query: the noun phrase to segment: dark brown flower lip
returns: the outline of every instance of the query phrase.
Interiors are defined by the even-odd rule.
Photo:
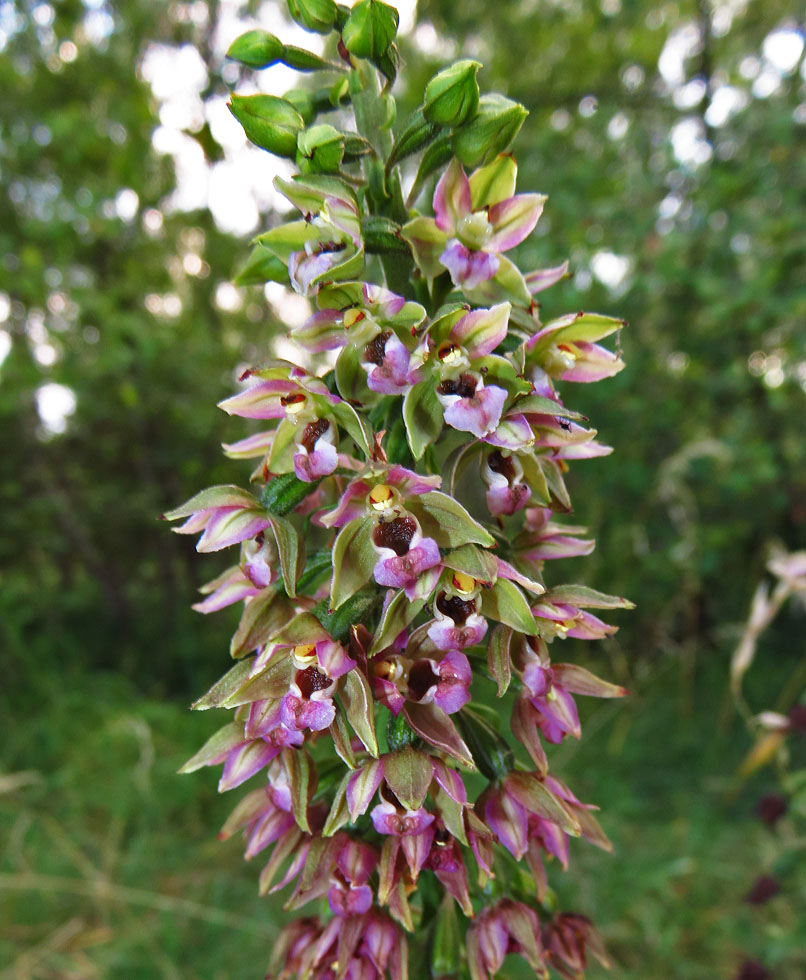
[[[366,346],[364,350],[364,361],[379,366],[383,365],[386,343],[391,336],[391,331],[384,331],[375,336]]]
[[[457,596],[449,596],[444,592],[440,592],[436,601],[436,606],[439,611],[449,618],[457,625],[463,626],[469,616],[476,612],[476,599],[464,600]]]
[[[316,441],[330,428],[330,422],[326,419],[316,419],[315,421],[307,424],[304,430],[300,442],[309,453],[313,452]]]
[[[463,398],[472,398],[475,394],[478,383],[476,378],[470,374],[464,373],[456,379],[447,379],[441,382],[438,386],[438,392],[443,395],[457,395]]]
[[[510,482],[515,478],[516,474],[515,466],[511,456],[505,456],[498,450],[494,450],[487,458],[488,465],[492,471],[503,476]]]
[[[417,529],[416,521],[407,514],[381,523],[373,530],[373,541],[378,548],[388,548],[394,551],[398,557],[403,557],[408,553],[411,542]]]
[[[296,684],[304,698],[308,699],[317,691],[326,689],[332,684],[332,680],[315,666],[311,665],[303,670],[299,670],[296,675]]]

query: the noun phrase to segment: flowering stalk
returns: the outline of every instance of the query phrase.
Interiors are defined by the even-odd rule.
[[[615,631],[592,611],[629,607],[629,602],[578,585],[554,583],[545,562],[589,553],[594,543],[556,517],[572,510],[564,479],[569,461],[608,454],[581,416],[564,404],[556,383],[596,381],[619,372],[623,362],[598,342],[623,326],[616,318],[581,312],[542,324],[536,295],[566,275],[566,265],[523,273],[507,254],[533,231],[545,203],[543,195],[516,192],[517,166],[508,149],[527,112],[501,95],[479,93],[476,62],[460,61],[429,81],[422,105],[393,137],[397,12],[378,0],[360,0],[349,10],[326,0],[289,0],[290,15],[307,29],[339,36],[336,65],[254,30],[237,40],[229,55],[252,69],[276,62],[330,75],[325,86],[274,96],[233,96],[231,109],[256,145],[296,160],[300,174],[274,183],[298,215],[258,236],[240,283],[281,282],[312,302],[312,316],[289,333],[299,353],[289,361],[270,359],[244,373],[242,388],[219,407],[263,426],[225,449],[229,456],[256,461],[249,491],[229,485],[207,489],[165,517],[185,519],[179,533],[200,533],[198,551],[240,546],[238,561],[202,590],[201,613],[244,604],[230,650],[236,664],[194,707],[234,709],[234,715],[182,769],[223,764],[220,790],[257,783],[236,807],[221,836],[243,832],[247,858],[267,853],[260,891],[290,890],[287,909],[317,902],[319,915],[293,921],[277,946],[271,975],[333,979],[407,976],[407,932],[416,933],[431,976],[493,976],[509,952],[523,956],[537,975],[582,976],[589,957],[607,961],[594,927],[580,915],[557,914],[545,867],[553,858],[565,868],[573,836],[610,849],[591,807],[549,771],[546,745],[581,736],[576,697],[621,697],[626,691],[551,653],[555,639],[599,639]],[[415,203],[433,176],[432,214],[417,215],[404,200],[400,164],[420,154],[409,203]],[[322,114],[353,109],[356,131],[317,121]]]

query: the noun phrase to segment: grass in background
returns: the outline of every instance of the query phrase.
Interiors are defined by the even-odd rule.
[[[89,980],[106,977],[229,980],[261,977],[269,958],[281,902],[257,897],[258,862],[244,865],[238,840],[220,843],[214,837],[235,799],[217,796],[213,770],[179,778],[175,771],[216,726],[217,717],[188,714],[184,705],[145,698],[119,677],[94,675],[56,681],[12,727],[5,741],[0,810],[0,980]],[[730,777],[748,745],[742,730],[719,724],[725,664],[698,669],[691,714],[681,715],[675,691],[678,670],[674,663],[659,664],[629,703],[592,707],[582,743],[560,747],[559,769],[583,799],[601,804],[603,822],[617,849],[612,857],[575,842],[569,873],[552,870],[563,908],[582,910],[600,923],[615,961],[612,980],[692,980],[734,977],[742,950],[770,962],[770,951],[781,960],[775,980],[802,977],[804,965],[791,950],[794,909],[803,913],[804,869],[787,877],[783,894],[761,908],[749,908],[741,899],[772,854],[770,833],[751,815],[762,782],[735,793]],[[592,969],[591,979],[607,975]]]

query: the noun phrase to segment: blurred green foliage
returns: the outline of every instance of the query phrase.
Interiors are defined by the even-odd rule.
[[[238,77],[222,66],[216,25],[251,11],[247,3],[0,0],[0,350],[9,349],[0,367],[0,646],[5,678],[0,707],[12,724],[0,758],[2,819],[0,976],[243,976],[260,974],[272,938],[271,916],[255,896],[255,872],[212,836],[223,812],[208,778],[175,779],[173,772],[203,739],[213,719],[187,718],[183,704],[219,674],[232,617],[201,618],[188,609],[195,586],[218,571],[216,560],[197,561],[189,542],[170,537],[156,516],[204,485],[247,478],[221,457],[216,444],[234,435],[214,403],[230,391],[237,366],[264,355],[272,312],[256,289],[222,299],[219,291],[246,254],[246,241],[221,230],[206,207],[170,207],[177,182],[170,156],[154,148],[167,107],[136,68],[151,45],[193,46],[209,69],[196,95],[209,108]],[[763,774],[747,789],[732,788],[729,779],[746,747],[724,697],[729,652],[772,539],[792,550],[806,546],[806,474],[803,445],[806,368],[806,100],[802,62],[776,74],[768,38],[778,28],[794,36],[803,12],[793,0],[739,4],[613,0],[555,3],[498,2],[419,0],[419,26],[405,41],[399,119],[413,107],[431,73],[453,57],[479,57],[482,90],[502,90],[532,110],[516,147],[522,184],[550,195],[538,235],[523,247],[525,264],[550,265],[570,257],[573,277],[544,295],[546,316],[577,307],[627,316],[621,343],[628,368],[618,378],[573,393],[615,454],[573,467],[572,492],[599,545],[585,566],[591,584],[639,603],[606,650],[611,673],[640,692],[629,704],[598,709],[570,766],[582,793],[599,802],[619,851],[615,860],[577,850],[578,867],[566,880],[568,902],[601,922],[624,978],[734,977],[742,951],[775,965],[782,980],[803,974],[803,952],[792,946],[802,908],[803,868],[790,870],[783,895],[755,910],[740,901],[764,860],[767,832],[749,818]],[[760,706],[772,704],[802,655],[802,618],[789,609],[768,636],[771,657],[751,681]],[[212,112],[170,122],[212,167],[228,157]],[[42,387],[55,384],[76,410],[48,421]],[[727,119],[712,108],[739,98]],[[262,19],[278,17],[275,4],[263,4]]]

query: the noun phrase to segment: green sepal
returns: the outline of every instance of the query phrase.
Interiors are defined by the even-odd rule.
[[[339,18],[339,12],[335,0],[287,0],[289,12],[293,20],[308,31],[324,34],[331,33]]]
[[[410,501],[410,508],[420,520],[424,535],[434,537],[440,547],[449,548],[457,548],[468,543],[473,543],[491,547],[495,545],[495,539],[467,511],[458,501],[440,491],[435,490],[418,496]]]
[[[430,786],[433,774],[433,765],[428,755],[407,745],[391,753],[384,758],[384,778],[394,794],[408,810],[417,810],[422,806]]]
[[[288,786],[290,793],[293,814],[296,822],[300,829],[307,833],[311,832],[308,816],[308,808],[315,791],[316,783],[316,771],[307,752],[302,749],[285,747],[282,752],[283,760],[288,778]]]
[[[369,59],[376,63],[386,55],[395,38],[400,18],[396,9],[378,0],[360,0],[352,8],[349,16],[342,30],[342,41],[347,50],[357,57]]]
[[[372,516],[366,516],[348,523],[342,528],[336,538],[333,550],[333,575],[330,593],[331,608],[337,610],[367,583],[377,561],[377,554],[372,544],[372,534],[374,523]]]
[[[406,427],[406,433],[410,449],[415,460],[420,460],[428,445],[435,441],[443,429],[444,421],[443,409],[437,398],[433,379],[427,379],[416,384],[406,393],[403,403],[403,416]]]
[[[426,85],[422,113],[428,121],[442,126],[459,127],[477,114],[479,102],[479,89],[476,75],[481,66],[480,62],[466,59],[457,62],[435,75]]]
[[[267,589],[252,598],[245,606],[237,628],[231,640],[230,653],[233,658],[237,659],[251,652],[271,638],[289,618],[290,606],[285,596],[275,589]]]
[[[230,46],[225,56],[251,68],[260,69],[268,67],[282,60],[284,45],[280,39],[266,31],[255,29],[240,35]]]
[[[404,590],[400,589],[386,606],[376,630],[368,655],[373,656],[391,645],[399,634],[413,621],[425,605],[425,599],[409,600]]]
[[[443,564],[448,568],[468,575],[487,586],[492,586],[498,575],[498,562],[494,555],[471,544],[466,544],[457,549],[447,553],[442,560]]]
[[[217,730],[191,758],[184,763],[178,771],[179,775],[191,773],[207,765],[212,764],[215,759],[244,741],[243,725],[236,722],[232,722]]]
[[[459,976],[461,967],[461,951],[464,945],[459,923],[455,902],[451,895],[446,893],[441,902],[434,922],[430,950],[430,975],[435,978],[450,978]]]
[[[497,697],[502,697],[508,689],[511,681],[511,658],[510,649],[513,635],[513,631],[511,627],[500,624],[493,629],[487,643],[487,662],[489,673],[497,685]]]
[[[518,631],[528,635],[538,635],[538,630],[534,616],[521,590],[512,582],[506,579],[500,578],[492,588],[483,590],[481,596],[482,601],[481,608],[482,615],[509,626]]]
[[[288,286],[289,278],[287,264],[275,255],[267,248],[259,243],[253,247],[245,264],[233,279],[236,286],[259,285],[268,282],[278,282]]]
[[[296,585],[305,563],[304,554],[304,546],[292,524],[288,521],[281,517],[272,515],[269,521],[276,541],[285,591],[289,597],[296,597]]]
[[[336,832],[351,821],[346,797],[347,786],[352,776],[352,771],[348,771],[344,776],[335,794],[322,831],[322,836],[326,838],[332,837]]]
[[[368,680],[359,668],[355,668],[345,675],[341,683],[339,694],[342,703],[349,723],[369,753],[374,757],[378,758],[378,745],[375,729],[373,696]]]
[[[221,706],[236,691],[248,682],[253,663],[251,659],[239,662],[222,677],[200,698],[192,704],[192,710],[205,710]]]

